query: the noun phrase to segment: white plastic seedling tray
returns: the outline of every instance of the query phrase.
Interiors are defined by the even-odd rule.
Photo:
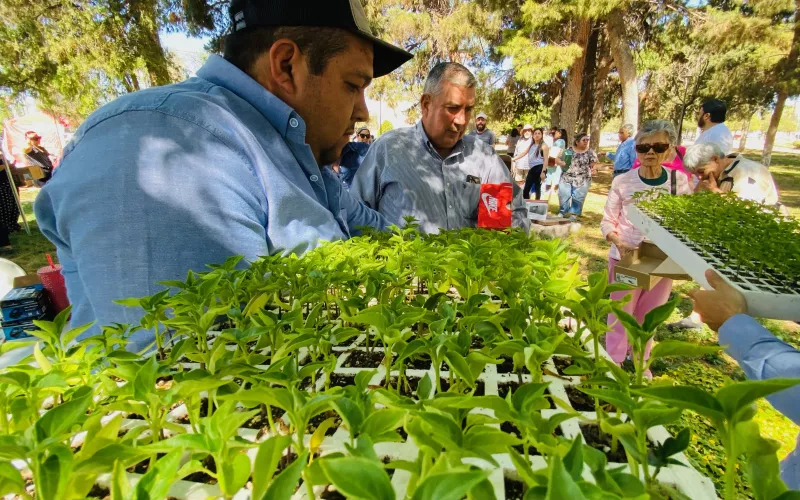
[[[683,466],[672,465],[662,468],[657,479],[695,500],[709,500],[717,498],[713,482],[692,467],[684,453],[674,456]],[[519,480],[519,476],[508,454],[493,455],[500,467],[494,466],[480,459],[465,459],[465,463],[470,463],[491,471],[489,478],[498,500],[506,499],[506,480]],[[364,370],[377,370],[369,384],[381,384],[386,376],[384,366],[357,368],[348,368],[343,366],[352,353],[365,351],[363,334],[350,345],[333,347],[338,356],[335,374],[353,376]],[[182,480],[173,484],[169,492],[170,497],[188,500],[201,500],[220,497],[219,486]],[[375,451],[382,459],[397,460],[415,460],[419,451],[410,437],[404,442],[377,443]],[[498,373],[496,365],[489,364],[478,379],[483,384],[485,395],[498,395],[498,386],[519,381],[517,373]],[[581,382],[579,377],[544,375],[544,381],[550,383],[548,393],[571,405],[566,389]],[[325,438],[320,450],[322,456],[335,452],[343,452],[349,439],[347,429],[339,425],[334,434]],[[392,476],[391,482],[398,498],[405,498],[410,474],[398,468]],[[560,424],[561,433],[569,440],[583,433],[577,416]],[[648,437],[651,442],[661,444],[671,435],[662,425],[648,430]],[[241,428],[238,434],[245,439],[258,442],[268,439],[269,434],[251,429]],[[423,377],[426,373],[433,379],[435,375],[433,367],[423,370],[409,368],[404,372],[407,377]],[[544,459],[540,456],[533,455],[530,460],[534,469],[546,467]],[[249,484],[233,497],[237,500],[251,499]],[[309,500],[306,488],[301,485],[292,500]],[[175,408],[167,419],[173,420],[185,414],[186,408],[182,405]],[[124,419],[123,428],[128,429],[135,426],[143,425],[143,421]],[[321,498],[326,489],[325,485],[314,488],[316,498]],[[565,410],[559,409],[543,410],[543,416],[547,417]],[[552,358],[547,363],[549,373],[558,373]],[[596,420],[595,412],[579,412],[588,420]],[[110,476],[100,476],[98,483],[103,486],[108,486]],[[624,467],[628,464],[610,462],[608,468]],[[128,473],[129,479],[133,482],[138,481],[141,475]],[[449,371],[443,370],[439,375],[444,380],[449,379]],[[256,448],[248,451],[251,460],[255,460]],[[591,480],[591,474],[587,467],[584,472],[586,480]],[[472,411],[492,414],[491,410],[477,409]],[[530,382],[530,375],[522,375],[523,382]],[[317,379],[317,388],[322,389],[323,379]],[[373,352],[383,353],[382,347],[374,347]],[[601,347],[600,357],[609,357]],[[192,432],[190,425],[185,425],[188,432]],[[185,363],[186,367],[193,367],[193,363]],[[591,355],[591,343],[587,347]],[[305,355],[301,349],[301,359]]]
[[[710,269],[717,271],[726,281],[736,288],[745,296],[749,314],[756,317],[796,321],[800,321],[800,295],[795,288],[791,294],[778,290],[775,285],[753,275],[739,275],[727,269],[719,257],[712,255],[703,256],[699,254],[676,236],[656,222],[635,205],[631,205],[628,210],[628,218],[632,224],[645,234],[650,240],[679,265],[698,283],[706,289],[710,288],[704,273]]]

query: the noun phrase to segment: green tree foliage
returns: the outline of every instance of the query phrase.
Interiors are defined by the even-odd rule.
[[[158,0],[87,0],[31,2],[24,0],[4,0],[0,6],[0,89],[13,95],[28,94],[38,99],[43,107],[59,114],[80,119],[113,97],[151,85],[162,85],[172,82],[170,58],[161,46],[158,33],[168,22],[169,5],[160,4]]]

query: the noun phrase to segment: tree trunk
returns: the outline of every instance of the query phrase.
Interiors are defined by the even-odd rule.
[[[624,11],[615,9],[609,16],[607,22],[608,34],[615,65],[619,74],[623,100],[622,124],[629,123],[637,127],[639,119],[639,103],[637,74],[635,64],[625,28]]]
[[[576,128],[577,132],[588,132],[592,117],[596,92],[596,74],[599,56],[598,52],[602,27],[601,23],[595,23],[590,33],[586,51],[586,56],[583,73],[581,95],[579,103],[578,118],[578,124]]]
[[[602,37],[598,49],[598,57],[599,61],[595,75],[595,92],[590,127],[590,147],[596,151],[599,149],[602,127],[603,110],[607,85],[608,76],[612,65],[612,61],[607,37]]]
[[[558,93],[555,97],[551,106],[550,121],[551,126],[562,127],[561,122],[561,108],[563,92],[563,85],[558,81]]]
[[[789,82],[795,74],[797,70],[797,62],[800,57],[800,0],[795,0],[794,30],[792,43],[790,51],[786,58],[781,61],[776,67],[776,80],[778,84],[777,101],[769,125],[762,155],[762,163],[769,168],[771,161],[771,156],[775,138],[781,118],[785,102],[789,95]]]
[[[747,113],[747,117],[743,125],[743,130],[742,135],[738,149],[741,153],[746,147],[747,137],[749,133],[750,127],[750,123],[754,114],[754,112],[750,113]]]
[[[580,101],[581,87],[586,56],[586,50],[591,28],[591,21],[587,18],[582,18],[577,21],[572,41],[581,48],[581,55],[574,60],[568,72],[561,109],[560,124],[567,132],[570,138],[574,137],[575,131],[577,125],[578,109]]]
[[[777,99],[766,135],[762,157],[762,164],[769,167],[771,162],[771,157],[775,139],[783,111],[784,105],[788,97],[788,93],[784,85],[784,87],[778,91]]]

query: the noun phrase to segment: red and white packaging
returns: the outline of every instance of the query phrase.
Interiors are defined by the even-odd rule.
[[[511,227],[512,217],[511,203],[513,196],[512,183],[500,183],[498,184],[482,184],[481,187],[478,211],[478,221],[477,226],[482,228],[503,229]]]

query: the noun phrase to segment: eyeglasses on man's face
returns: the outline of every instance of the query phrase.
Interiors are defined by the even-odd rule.
[[[370,138],[370,134],[359,134],[359,137],[362,139],[368,139]]]

